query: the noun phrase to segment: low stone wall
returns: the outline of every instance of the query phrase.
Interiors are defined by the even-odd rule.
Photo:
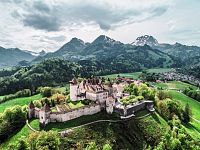
[[[145,100],[147,101],[143,101],[133,104],[134,105],[129,105],[123,109],[121,108],[120,110],[119,108],[115,109],[115,112],[120,114],[122,116],[127,116],[132,115],[136,112],[143,109],[148,109],[147,106],[152,106],[153,108],[153,102],[151,101]]]
[[[70,110],[66,112],[52,112],[50,115],[50,122],[64,122],[70,120],[86,115],[92,115],[101,111],[101,108],[99,104],[94,104],[92,105],[86,106],[79,108]]]

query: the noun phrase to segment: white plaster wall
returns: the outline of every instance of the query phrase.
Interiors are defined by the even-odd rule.
[[[106,100],[108,96],[108,92],[104,92],[102,93],[97,93],[97,101],[98,99],[100,103],[104,103]]]
[[[50,115],[50,122],[62,122],[62,119],[60,114],[52,113]]]
[[[86,99],[89,99],[95,101],[97,100],[97,94],[88,92],[86,92]]]
[[[76,85],[70,84],[70,98],[72,101],[76,101],[77,99],[77,93],[78,95],[77,91],[78,85]]]

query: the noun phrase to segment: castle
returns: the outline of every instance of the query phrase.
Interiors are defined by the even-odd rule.
[[[101,111],[104,110],[109,114],[111,114],[114,112],[118,113],[121,117],[122,119],[124,118],[128,118],[134,116],[134,112],[136,112],[139,110],[143,109],[147,109],[150,111],[154,111],[153,105],[153,101],[147,101],[138,102],[137,104],[133,105],[124,106],[120,101],[123,97],[128,97],[129,95],[128,93],[124,93],[124,87],[133,82],[136,82],[136,84],[140,84],[136,81],[131,79],[125,78],[118,78],[119,83],[113,83],[109,82],[106,84],[102,80],[101,78],[97,77],[94,78],[84,79],[79,83],[77,79],[73,78],[70,82],[70,97],[71,101],[77,101],[84,100],[86,99],[94,102],[93,104],[87,105],[79,108],[66,110],[61,109],[60,107],[56,106],[57,112],[52,112],[51,108],[46,104],[40,109],[34,106],[35,105],[31,102],[29,105],[29,110],[28,112],[29,118],[39,118],[39,123],[43,126],[51,122],[63,122],[77,118],[86,115],[92,115]]]

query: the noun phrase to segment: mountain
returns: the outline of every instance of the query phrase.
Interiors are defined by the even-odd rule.
[[[187,64],[192,64],[196,63],[191,62],[193,59],[194,56],[196,61],[197,58],[195,57],[199,57],[200,59],[200,47],[196,46],[192,46],[184,45],[180,43],[170,44],[163,43],[159,43],[153,36],[148,35],[144,35],[137,38],[132,44],[133,45],[142,45],[146,44],[150,46],[155,49],[157,49],[172,56],[179,58],[182,62],[182,63]]]
[[[141,36],[136,39],[133,43],[130,44],[138,46],[144,46],[145,44],[151,46],[157,46],[159,44],[157,40],[152,36],[146,35],[142,36]]]
[[[47,53],[43,50],[38,53],[40,55],[38,56],[43,56]]]
[[[184,62],[187,63],[187,61],[191,60],[194,57],[200,57],[200,47],[196,46],[191,46],[185,45],[178,43],[176,43],[171,45],[169,44],[160,44],[156,46],[153,47],[157,49],[158,49],[170,55],[172,55],[179,58]]]
[[[40,52],[35,52],[27,50],[22,50],[25,52],[29,53],[34,56],[41,56],[46,54],[47,53],[43,50]]]
[[[86,43],[82,40],[77,38],[72,38],[68,43],[64,44],[61,48],[56,51],[52,53],[47,53],[46,55],[40,56],[33,60],[32,63],[35,63],[40,62],[46,59],[50,58],[54,58],[54,57],[67,59],[72,60],[77,60],[77,59],[79,60],[78,56],[81,50],[82,50],[90,43]]]
[[[101,62],[107,62],[107,65],[118,65],[122,67],[125,64],[129,64],[133,67],[134,66],[140,68],[162,67],[166,67],[173,66],[174,64],[174,60],[172,57],[165,53],[155,49],[147,45],[139,46],[137,46],[129,44],[124,44],[111,38],[104,35],[101,35],[95,39],[92,43],[86,43],[80,39],[74,38],[70,41],[62,46],[61,48],[56,51],[52,53],[47,53],[46,55],[38,57],[32,61],[32,63],[36,63],[49,58],[60,58],[72,61],[90,60]]]
[[[1,55],[0,62],[0,68],[8,67],[13,66],[19,64],[17,63],[24,60],[29,61],[33,60],[36,56],[35,56],[30,53],[26,51],[21,50],[17,48],[11,48],[5,49],[7,48],[0,47],[0,57]]]
[[[120,55],[122,51],[123,53],[123,46],[124,44],[118,41],[115,41],[115,40],[108,37],[104,35],[101,35],[98,37],[82,51],[81,54],[82,55],[86,57],[93,58],[102,58],[109,57],[113,55],[116,55],[120,53]]]

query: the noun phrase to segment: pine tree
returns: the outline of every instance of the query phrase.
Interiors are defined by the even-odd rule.
[[[186,123],[190,122],[191,117],[192,113],[191,115],[191,110],[189,104],[187,103],[185,107],[185,109],[183,115],[183,121]]]

